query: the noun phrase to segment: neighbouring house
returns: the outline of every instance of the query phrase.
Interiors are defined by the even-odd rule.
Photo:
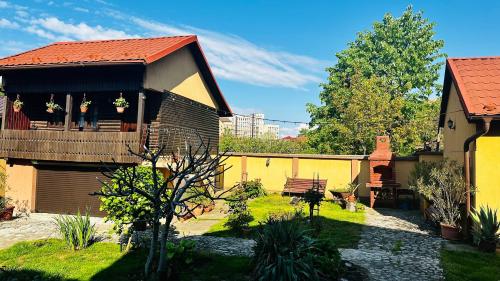
[[[476,58],[447,58],[439,125],[443,133],[444,157],[455,160],[464,165],[466,181],[472,186],[476,187],[477,191],[475,195],[470,197],[467,203],[468,208],[477,208],[486,205],[500,210],[500,57],[480,57]]]
[[[72,213],[90,208],[91,212],[99,215],[99,199],[88,194],[100,189],[100,185],[95,177],[100,176],[99,167],[101,162],[109,163],[114,160],[121,165],[138,165],[138,159],[128,154],[126,144],[136,151],[145,145],[152,147],[163,145],[167,147],[166,152],[182,152],[189,144],[197,145],[201,140],[217,149],[219,134],[219,117],[231,117],[231,111],[220,90],[195,36],[170,37],[76,42],[58,42],[43,47],[0,59],[0,73],[7,98],[3,108],[3,119],[0,136],[0,157],[7,160],[6,172],[10,189],[7,193],[16,203],[18,207],[37,212]],[[125,98],[129,105],[123,113],[119,113],[113,102],[120,97]],[[51,113],[47,112],[47,103],[52,101],[62,108]],[[17,112],[12,106],[16,98],[23,102],[21,110]],[[91,102],[83,113],[80,107],[83,100]]]

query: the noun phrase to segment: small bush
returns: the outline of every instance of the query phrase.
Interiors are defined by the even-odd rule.
[[[242,187],[247,196],[248,199],[253,199],[267,195],[267,193],[263,187],[263,186],[260,179],[256,179],[242,183]]]
[[[79,211],[76,216],[63,216],[61,215],[55,218],[55,222],[61,235],[65,241],[68,246],[74,250],[84,249],[91,245],[95,240],[96,229],[94,224],[91,224],[89,215],[87,210],[85,216],[82,216]]]
[[[281,217],[271,216],[267,220],[259,232],[256,241],[255,254],[253,262],[255,279],[260,281],[277,280],[336,280],[341,272],[341,261],[340,254],[335,246],[331,243],[327,241],[320,241],[310,236],[311,231],[305,227],[301,218],[294,214],[288,214]]]
[[[177,244],[168,241],[166,245],[167,249],[168,271],[169,279],[173,279],[176,280],[181,270],[192,264],[194,258],[195,250],[196,243],[191,240],[182,240]]]
[[[499,241],[500,235],[500,222],[497,218],[497,211],[490,208],[488,206],[484,207],[481,207],[479,212],[475,211],[472,212],[473,226],[473,233],[474,243],[480,247],[484,244],[492,245],[492,249],[494,252],[495,244]]]
[[[143,196],[135,192],[130,195],[125,197],[116,196],[114,197],[100,197],[101,203],[100,210],[107,213],[105,220],[114,222],[114,230],[119,234],[123,232],[124,226],[135,222],[151,222],[153,218],[153,207],[150,201]],[[151,167],[135,167],[137,175],[135,185],[143,189],[153,189],[153,175]],[[118,191],[120,187],[114,179],[110,185],[111,191]],[[160,184],[164,183],[163,175],[159,173],[158,178]],[[114,173],[124,173],[124,170],[119,169]],[[126,168],[128,173],[132,173],[132,168]],[[107,187],[103,185],[102,189],[107,191]]]

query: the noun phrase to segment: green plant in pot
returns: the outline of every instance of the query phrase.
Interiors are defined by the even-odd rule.
[[[59,104],[55,103],[54,99],[52,94],[50,101],[46,103],[47,110],[45,110],[49,113],[54,113],[55,111],[62,110],[62,108]]]
[[[500,239],[500,222],[498,219],[498,215],[497,210],[494,210],[487,206],[486,207],[482,206],[479,211],[475,210],[471,211],[471,215],[473,222],[473,227],[472,231],[474,243],[476,244],[481,251],[488,252],[495,252],[497,243]]]
[[[461,206],[466,200],[467,196],[465,182],[463,175],[463,168],[455,161],[446,159],[442,161],[434,163],[420,173],[420,174],[409,187],[416,191],[432,202],[433,212],[430,213],[431,218],[440,223],[442,237],[451,240],[461,240],[460,227],[462,211]],[[472,187],[470,191],[475,191]]]
[[[13,108],[14,112],[20,112],[22,108],[24,103],[20,100],[20,95],[17,95],[16,99],[13,103]]]
[[[88,110],[89,105],[93,102],[91,101],[86,99],[86,95],[84,93],[84,96],[80,105],[80,109],[81,113],[86,113]]]
[[[113,103],[115,106],[118,113],[122,113],[126,110],[125,109],[129,107],[129,104],[127,100],[123,97],[122,93],[120,93],[120,97],[116,99]]]

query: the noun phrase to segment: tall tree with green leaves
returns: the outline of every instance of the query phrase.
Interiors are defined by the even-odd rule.
[[[328,82],[321,85],[323,89],[320,95],[321,105],[308,104],[307,109],[311,116],[311,129],[307,134],[311,145],[322,153],[337,153],[348,154],[370,152],[373,148],[373,139],[378,134],[386,134],[391,136],[394,151],[400,154],[409,154],[424,143],[433,139],[437,133],[438,99],[432,98],[434,93],[438,98],[442,87],[438,82],[440,69],[444,63],[445,54],[441,52],[444,42],[435,38],[434,23],[423,17],[423,12],[415,12],[410,5],[399,18],[387,13],[381,22],[375,22],[372,30],[358,33],[354,42],[349,43],[348,48],[336,54],[338,60],[335,65],[327,69],[329,73]],[[384,118],[382,112],[388,113]]]

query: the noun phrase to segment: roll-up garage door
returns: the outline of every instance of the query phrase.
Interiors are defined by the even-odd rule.
[[[66,167],[52,166],[42,166],[37,168],[36,195],[36,211],[40,212],[66,214],[75,214],[79,209],[82,214],[88,208],[93,216],[103,216],[106,214],[98,210],[100,202],[98,196],[90,196],[89,194],[94,192],[100,190],[101,184],[95,177],[103,178],[97,167],[93,168]]]

